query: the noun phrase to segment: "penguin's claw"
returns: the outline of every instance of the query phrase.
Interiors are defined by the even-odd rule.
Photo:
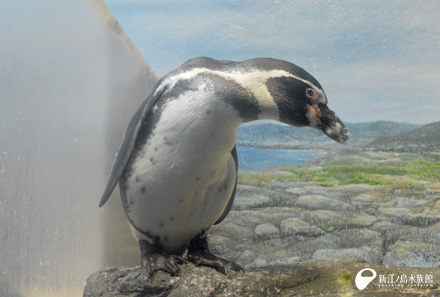
[[[165,253],[150,253],[142,257],[142,265],[145,269],[149,277],[153,275],[155,271],[162,270],[168,273],[172,276],[177,276],[181,270],[178,265],[183,263],[184,261],[182,258],[177,256],[164,254]]]
[[[216,256],[212,254],[207,251],[195,251],[189,252],[187,256],[189,261],[193,262],[197,266],[206,266],[211,267],[215,269],[221,273],[226,275],[228,273],[228,269],[235,271],[239,271],[244,272],[244,268],[238,264],[232,261]]]

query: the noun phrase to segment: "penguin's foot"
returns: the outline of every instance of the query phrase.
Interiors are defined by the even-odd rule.
[[[206,266],[211,267],[222,273],[226,275],[228,273],[228,269],[231,269],[235,271],[240,271],[244,272],[244,268],[238,264],[232,261],[214,255],[209,252],[208,247],[207,241],[206,237],[197,237],[191,241],[188,250],[187,257],[189,261],[193,263],[197,266]]]
[[[214,255],[207,251],[193,251],[190,253],[189,251],[187,256],[189,261],[193,262],[197,266],[206,266],[211,267],[222,273],[226,275],[228,273],[228,269],[231,269],[235,271],[239,271],[244,272],[244,268],[238,264],[232,261]]]
[[[173,276],[177,276],[181,270],[178,265],[183,263],[185,261],[180,257],[175,255],[171,255],[167,254],[160,250],[160,248],[149,243],[147,241],[141,240],[139,243],[141,251],[141,264],[145,269],[149,277],[153,275],[155,271],[162,270],[168,273]]]

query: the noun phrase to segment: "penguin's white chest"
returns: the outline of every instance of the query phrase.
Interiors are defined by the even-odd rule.
[[[231,196],[235,184],[236,174],[235,164],[231,152],[234,146],[237,128],[242,122],[237,111],[230,105],[216,97],[214,93],[195,91],[197,92],[187,92],[174,99],[170,99],[161,106],[153,108],[153,112],[147,122],[145,141],[138,144],[126,169],[126,174],[121,180],[126,199],[125,204],[126,212],[132,226],[140,232],[135,232],[135,236],[139,237],[143,234],[161,244],[165,251],[176,253],[182,251],[197,234],[210,228],[222,214]]]

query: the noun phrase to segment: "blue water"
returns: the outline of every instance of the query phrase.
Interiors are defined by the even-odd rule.
[[[272,149],[267,149],[241,146],[237,146],[237,148],[239,159],[239,170],[246,171],[261,171],[274,170],[285,167],[293,167],[304,166],[313,159],[322,156],[322,153],[318,151],[306,150],[294,150]]]

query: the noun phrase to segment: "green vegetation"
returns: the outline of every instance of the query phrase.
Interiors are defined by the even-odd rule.
[[[385,162],[369,166],[365,165],[325,165],[321,168],[317,169],[310,169],[284,168],[280,170],[291,174],[285,175],[279,175],[264,173],[241,173],[238,178],[239,183],[262,187],[270,186],[273,181],[308,182],[316,182],[322,186],[331,186],[355,184],[381,185],[394,191],[399,190],[407,192],[418,191],[424,190],[427,182],[440,182],[440,162],[426,161],[417,160],[415,161]]]
[[[266,187],[270,186],[271,182],[276,180],[280,178],[279,177],[272,174],[263,173],[257,172],[246,172],[242,173],[239,173],[238,178],[238,183],[241,184],[249,185],[259,187]]]
[[[326,221],[321,221],[317,223],[316,224],[317,227],[326,232],[330,231],[332,228],[343,225],[344,222],[340,220],[328,220]]]
[[[353,285],[354,281],[354,277],[353,276],[350,272],[346,271],[341,271],[343,272],[340,272],[337,279],[338,283],[342,284],[343,285],[348,286]]]

